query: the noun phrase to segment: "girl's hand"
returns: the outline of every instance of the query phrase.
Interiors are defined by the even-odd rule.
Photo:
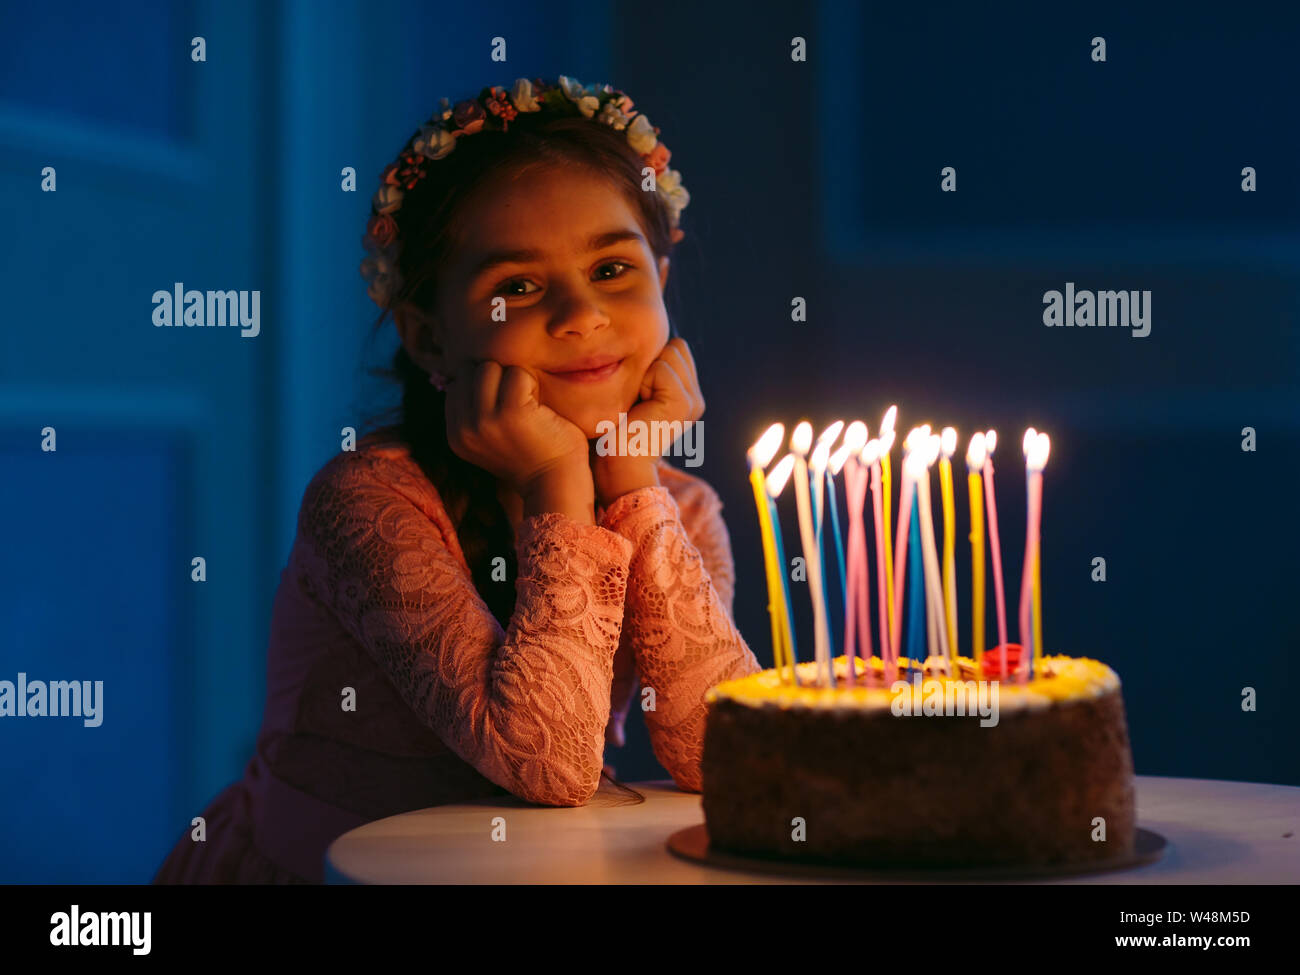
[[[446,386],[447,437],[451,449],[460,457],[483,468],[509,484],[519,495],[525,495],[543,474],[586,463],[589,443],[582,429],[540,402],[538,380],[527,368],[503,365],[491,359],[480,362],[467,379],[453,377]]]
[[[705,404],[692,354],[684,338],[674,338],[668,342],[643,376],[638,402],[628,413],[629,436],[639,421],[648,424],[680,422],[684,431],[688,423],[699,419],[704,411]],[[598,503],[604,508],[627,492],[642,487],[660,484],[654,466],[657,455],[639,456],[600,455],[593,442],[590,458],[593,480]],[[656,438],[661,451],[672,446],[665,435]],[[654,447],[647,437],[647,447]]]
[[[681,421],[684,430],[689,421],[699,420],[705,409],[705,402],[700,388],[695,364],[689,347],[685,340],[679,337],[669,341],[643,377],[639,401],[628,414],[628,422],[643,421],[647,423]]]

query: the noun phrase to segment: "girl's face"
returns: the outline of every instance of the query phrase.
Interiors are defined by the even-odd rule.
[[[581,428],[589,439],[599,436],[598,421],[615,420],[637,402],[641,380],[669,339],[669,325],[662,299],[669,259],[655,260],[633,207],[608,182],[583,170],[532,170],[522,178],[495,181],[465,203],[463,244],[449,266],[440,269],[437,283],[438,303],[430,322],[435,350],[429,361],[446,376],[467,377],[483,359],[525,368],[537,378],[540,402]],[[564,375],[597,360],[617,363],[597,375]],[[496,298],[502,311],[493,319]]]

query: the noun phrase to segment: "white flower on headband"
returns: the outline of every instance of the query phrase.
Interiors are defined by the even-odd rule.
[[[629,145],[636,151],[644,155],[652,151],[658,143],[657,135],[645,115],[639,113],[627,130],[627,137]]]
[[[659,193],[663,195],[670,211],[671,222],[675,224],[680,213],[690,201],[690,195],[681,183],[679,170],[667,169],[656,177],[656,187]]]
[[[448,132],[440,125],[433,125],[425,123],[421,128],[418,134],[412,143],[412,150],[433,160],[441,159],[452,151],[455,145],[456,138],[452,133]]]
[[[591,118],[600,107],[598,98],[594,90],[590,88],[584,89],[577,80],[561,75],[558,80],[561,88],[566,96],[572,101],[576,103],[579,109],[585,117]]]
[[[511,94],[511,99],[517,109],[522,112],[535,112],[541,110],[541,105],[534,96],[531,81],[522,78],[517,80]]]
[[[381,214],[391,213],[400,208],[404,195],[401,189],[395,186],[384,183],[376,193],[372,201],[377,212]]]

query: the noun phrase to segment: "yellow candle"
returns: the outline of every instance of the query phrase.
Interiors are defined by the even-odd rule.
[[[784,642],[781,630],[783,624],[782,615],[783,592],[776,566],[775,543],[769,516],[764,475],[761,467],[755,466],[751,469],[750,478],[754,493],[759,520],[763,548],[766,579],[769,597],[768,609],[771,621],[772,641],[775,667],[784,674]]]
[[[982,473],[985,452],[983,433],[977,433],[972,437],[967,456],[968,478],[971,518],[971,531],[970,535],[972,567],[972,637],[973,653],[978,671],[982,677],[982,659],[985,641],[985,606],[983,490]]]
[[[784,550],[779,533],[779,522],[772,521],[772,533],[777,542],[774,563],[777,573],[775,581],[779,586],[779,607],[781,615],[780,635],[785,659],[790,664],[791,678],[794,686],[801,686],[795,663],[794,642],[785,574],[787,567],[784,563]],[[787,454],[766,477],[766,491],[769,499],[768,510],[772,518],[778,517],[776,502],[791,474],[795,459],[794,454]],[[779,676],[784,680],[784,671]]]
[[[897,413],[897,405],[891,405],[884,415],[879,433],[880,451],[883,520],[886,527],[884,537],[888,627],[892,638],[895,626],[894,572],[891,534],[889,528],[893,523],[891,517],[891,478],[890,451],[894,438],[894,425]]]
[[[952,470],[950,458],[956,447],[957,434],[955,428],[947,427],[942,431],[941,444],[942,455],[940,462],[941,490],[944,521],[943,559],[942,568],[942,584],[949,653],[954,662],[958,654],[954,565],[955,541],[954,496]]]
[[[787,618],[784,609],[784,593],[776,555],[774,534],[771,523],[766,483],[763,469],[777,450],[784,435],[784,426],[778,423],[772,425],[749,451],[750,478],[758,514],[769,598],[768,608],[771,621],[774,662],[777,669],[783,673],[786,658],[783,631]]]
[[[894,607],[894,590],[892,539],[892,531],[886,530],[884,536],[886,589],[888,598],[887,609],[889,631],[892,637],[895,628]],[[893,524],[891,517],[891,468],[889,451],[883,451],[881,458],[881,475],[883,516],[885,527]]]

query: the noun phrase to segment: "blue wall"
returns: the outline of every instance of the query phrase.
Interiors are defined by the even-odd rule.
[[[0,722],[0,833],[0,882],[144,882],[201,806],[244,769],[261,720],[270,607],[306,481],[339,447],[339,431],[392,399],[365,371],[388,360],[396,337],[366,341],[374,310],[356,270],[373,178],[438,102],[525,77],[568,75],[625,88],[661,129],[692,196],[673,272],[671,312],[695,352],[709,408],[704,475],[722,494],[737,564],[736,621],[765,665],[771,662],[759,546],[743,451],[771,421],[877,419],[889,402],[901,404],[903,428],[922,421],[1003,430],[1001,507],[1010,577],[1018,579],[1023,497],[1013,486],[1018,430],[1029,424],[1051,431],[1042,563],[1047,649],[1101,657],[1122,674],[1139,773],[1300,783],[1296,714],[1283,696],[1297,677],[1300,631],[1291,603],[1300,530],[1291,491],[1300,449],[1297,299],[1300,140],[1287,109],[1300,14],[1089,4],[1087,13],[782,4],[536,5],[291,0],[283,3],[134,3],[126,15],[89,3],[7,3],[0,13],[0,211],[9,216],[0,271],[6,294],[0,340],[1,678],[104,680],[105,724],[92,730],[65,718]],[[262,335],[153,328],[150,294],[178,280],[193,288],[262,290]],[[1042,294],[1071,280],[1081,287],[1152,290],[1152,335],[1043,328]],[[621,778],[661,777],[635,710],[627,748],[613,757]],[[801,650],[811,648],[811,612],[797,594]],[[940,168],[957,167],[958,193],[938,192]],[[487,59],[494,35],[508,38],[508,64]],[[360,191],[339,193],[342,167],[356,167]],[[809,321],[789,321],[792,296],[808,298]],[[1090,38],[1107,37],[1107,63],[1089,60]],[[1259,712],[1240,711],[1242,687],[1258,688]],[[808,62],[789,61],[794,35],[808,38]],[[1239,191],[1244,165],[1258,170],[1259,192]],[[190,582],[193,556],[207,558],[208,582]],[[1257,428],[1258,451],[1241,452],[1241,427]],[[1088,578],[1095,555],[1108,559],[1108,582]],[[44,166],[57,168],[57,193],[39,191]],[[190,61],[192,36],[206,37],[207,62]],[[45,426],[58,430],[58,451],[39,450]],[[798,538],[787,504],[785,538]]]

